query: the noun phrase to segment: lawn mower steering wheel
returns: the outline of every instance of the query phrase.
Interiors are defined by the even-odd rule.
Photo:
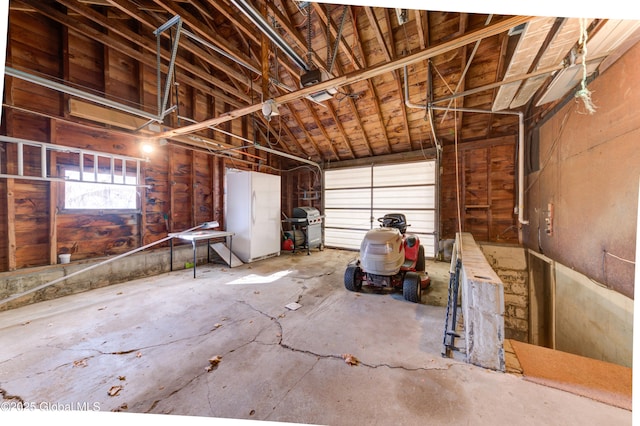
[[[400,219],[396,217],[380,217],[382,218],[378,218],[378,220],[382,225],[383,226],[387,227],[396,225],[402,222],[401,221]]]

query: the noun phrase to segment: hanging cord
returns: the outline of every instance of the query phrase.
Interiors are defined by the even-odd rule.
[[[595,107],[591,98],[591,92],[586,88],[587,82],[587,40],[588,38],[586,24],[586,19],[580,17],[580,26],[581,28],[579,42],[582,55],[582,63],[583,75],[581,83],[581,89],[576,92],[575,97],[580,100],[582,100],[586,109],[589,114],[595,113]]]

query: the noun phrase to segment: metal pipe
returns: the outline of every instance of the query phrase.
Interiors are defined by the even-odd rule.
[[[216,150],[213,152],[219,152],[232,151],[242,149],[249,147],[257,149],[294,160],[312,165],[318,168],[322,177],[322,170],[319,164],[309,160],[286,153],[261,146],[256,144],[252,141],[246,138],[236,135],[232,133],[213,126],[207,127],[212,130],[217,131],[226,135],[233,137],[250,144],[250,146],[233,147],[225,149],[220,150]],[[186,120],[195,122],[196,121],[185,117],[180,117]]]
[[[72,273],[28,290],[11,296],[0,301],[0,305],[4,304],[16,299],[58,283],[80,274],[120,259],[158,244],[178,236],[176,233],[175,235],[168,236],[162,239],[111,258]],[[202,224],[181,232],[184,233],[189,232],[202,227],[207,223]]]
[[[524,225],[528,225],[529,221],[524,219],[524,123],[523,112],[518,112],[519,122],[519,131],[518,154],[518,182],[519,186],[518,193],[518,219],[520,224]]]
[[[301,162],[317,167],[320,172],[322,178],[322,170],[321,166],[317,163],[307,159],[299,157],[293,155],[255,144],[254,142],[248,139],[223,130],[215,127],[212,127],[211,129],[252,144],[251,147],[260,150],[267,152],[297,161]],[[235,148],[230,148],[229,150],[243,149],[246,147],[237,147]]]
[[[32,83],[51,89],[55,90],[87,100],[105,106],[122,111],[154,121],[159,122],[163,121],[159,117],[141,110],[130,107],[83,91],[37,76],[9,67],[5,67],[5,74]]]
[[[518,214],[518,222],[523,225],[528,225],[529,221],[524,219],[524,115],[522,112],[508,111],[491,111],[468,108],[456,108],[453,110],[457,111],[475,113],[503,114],[508,115],[517,115],[519,119],[518,146],[518,204],[517,208]],[[430,105],[429,108],[436,110],[451,110],[449,107],[441,107]]]
[[[181,17],[178,15],[176,15],[170,19],[164,24],[157,28],[153,33],[156,36],[162,33],[177,23],[181,21]]]
[[[412,103],[409,99],[408,80],[408,68],[405,64],[404,69],[404,85],[405,101],[405,105],[410,108],[419,109],[425,109],[425,111],[428,115],[431,130],[437,150],[441,150],[442,148],[438,140],[436,135],[433,117],[432,110],[427,108],[428,104],[422,105]],[[431,79],[430,76],[430,66],[428,72],[429,88]]]
[[[231,3],[235,6],[251,20],[258,28],[265,35],[275,44],[291,59],[295,62],[298,67],[305,71],[309,71],[309,67],[301,56],[296,53],[276,31],[272,28],[261,14],[251,5],[244,0],[231,0]]]
[[[183,28],[181,32],[188,37],[202,44],[211,49],[217,53],[222,55],[236,63],[257,74],[262,76],[262,72],[249,64],[231,55],[225,51],[210,43],[204,39],[198,36]]]
[[[475,44],[471,54],[467,62],[464,70],[462,74],[454,91],[455,94],[459,90],[461,85],[464,81],[467,73],[479,47],[479,45],[482,40],[476,40]],[[489,25],[493,16],[494,15],[490,14],[485,22],[485,26]],[[449,111],[445,111],[441,120],[441,123],[443,123]],[[448,108],[450,108],[453,101],[453,99],[448,103]]]

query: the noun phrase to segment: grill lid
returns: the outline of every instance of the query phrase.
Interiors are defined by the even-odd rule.
[[[319,218],[320,214],[319,210],[313,207],[304,206],[302,207],[295,207],[293,210],[293,217],[298,218],[304,218],[309,220]]]

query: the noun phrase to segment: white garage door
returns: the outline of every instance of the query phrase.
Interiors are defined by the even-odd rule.
[[[407,231],[418,235],[425,250],[425,256],[431,258],[435,257],[435,214],[436,210],[435,161],[421,161],[421,162],[328,170],[324,172],[325,186],[324,198],[325,224],[325,246],[330,247],[352,249],[359,249],[360,243],[368,230],[379,226],[377,219],[387,213],[404,213],[410,226]]]

